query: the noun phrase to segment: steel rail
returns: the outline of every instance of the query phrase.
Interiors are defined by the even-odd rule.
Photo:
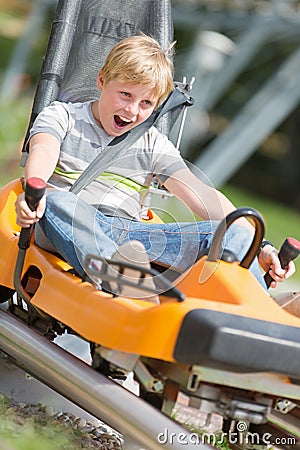
[[[103,421],[123,434],[126,444],[126,438],[141,445],[143,450],[162,450],[162,443],[157,437],[164,433],[173,438],[163,444],[164,449],[176,450],[182,448],[182,441],[185,440],[184,449],[189,450],[194,449],[195,445],[189,439],[190,431],[183,427],[116,383],[97,372],[88,365],[39,334],[20,321],[4,311],[0,310],[0,349],[15,361],[16,365],[26,371],[34,377],[95,417]],[[203,443],[200,448],[208,450],[212,447]]]

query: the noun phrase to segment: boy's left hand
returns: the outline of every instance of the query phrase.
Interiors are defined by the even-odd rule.
[[[285,269],[282,268],[278,257],[278,250],[270,245],[266,245],[259,253],[258,258],[259,263],[265,272],[269,272],[270,276],[272,277],[274,281],[272,281],[270,287],[275,288],[277,284],[277,282],[281,282],[290,277],[294,274],[296,270],[295,265],[292,260]]]

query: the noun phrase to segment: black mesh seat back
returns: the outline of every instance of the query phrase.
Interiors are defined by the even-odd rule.
[[[38,113],[56,99],[67,102],[85,101],[99,98],[95,80],[98,72],[112,46],[117,42],[128,36],[136,34],[140,31],[153,36],[159,41],[163,48],[166,48],[173,39],[173,24],[171,14],[171,0],[59,0],[51,30],[47,51],[44,60],[34,100],[28,131],[29,131]],[[168,117],[160,125],[160,130],[168,134]],[[23,148],[26,152],[26,140]]]
[[[99,92],[96,87],[95,78],[107,55],[112,46],[121,40],[142,31],[156,37],[165,48],[172,39],[172,28],[169,1],[159,0],[128,0],[124,1],[114,0],[83,0],[76,31],[59,97],[62,101],[84,101],[99,98]]]

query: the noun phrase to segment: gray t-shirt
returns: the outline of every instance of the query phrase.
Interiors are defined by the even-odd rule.
[[[163,184],[167,178],[186,166],[179,152],[170,141],[155,128],[151,127],[134,145],[129,148],[127,153],[119,158],[112,161],[110,167],[80,193],[80,197],[89,203],[104,210],[118,211],[123,215],[137,220],[141,220],[145,195],[154,176]],[[59,160],[56,168],[48,183],[52,187],[59,189],[68,190],[93,159],[104,149],[113,138],[95,121],[91,108],[92,102],[80,103],[70,103],[54,102],[40,113],[34,123],[30,133],[30,137],[38,133],[45,132],[52,134],[59,140],[61,146]]]

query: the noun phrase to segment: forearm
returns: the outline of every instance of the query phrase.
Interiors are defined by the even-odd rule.
[[[171,192],[179,198],[198,216],[205,220],[221,220],[230,213],[236,209],[232,202],[223,194],[214,188],[204,183],[195,176],[190,171],[181,171],[176,173],[174,177],[168,179],[165,185]],[[240,219],[236,222],[253,232],[254,230],[253,226],[245,219]]]
[[[217,192],[218,196],[224,212],[224,217],[226,216],[233,211],[237,209],[236,208],[233,204],[222,192],[218,191]],[[248,229],[253,233],[254,231],[254,227],[251,222],[244,218],[243,218],[236,220],[236,223],[247,228]]]
[[[33,136],[30,142],[30,146],[29,155],[26,164],[24,172],[25,181],[30,177],[38,177],[43,179],[46,183],[53,173],[57,163],[59,156],[59,143],[55,137],[45,133],[43,133]]]
[[[31,137],[29,153],[24,172],[25,181],[31,177],[38,177],[47,182],[54,170],[58,161],[60,148],[58,140],[52,135],[45,133],[41,133]],[[43,216],[46,206],[45,195],[40,201],[36,211],[31,211],[25,200],[24,192],[18,196],[18,197],[15,203],[16,215],[17,215],[16,222],[22,227],[28,227],[38,221]]]

